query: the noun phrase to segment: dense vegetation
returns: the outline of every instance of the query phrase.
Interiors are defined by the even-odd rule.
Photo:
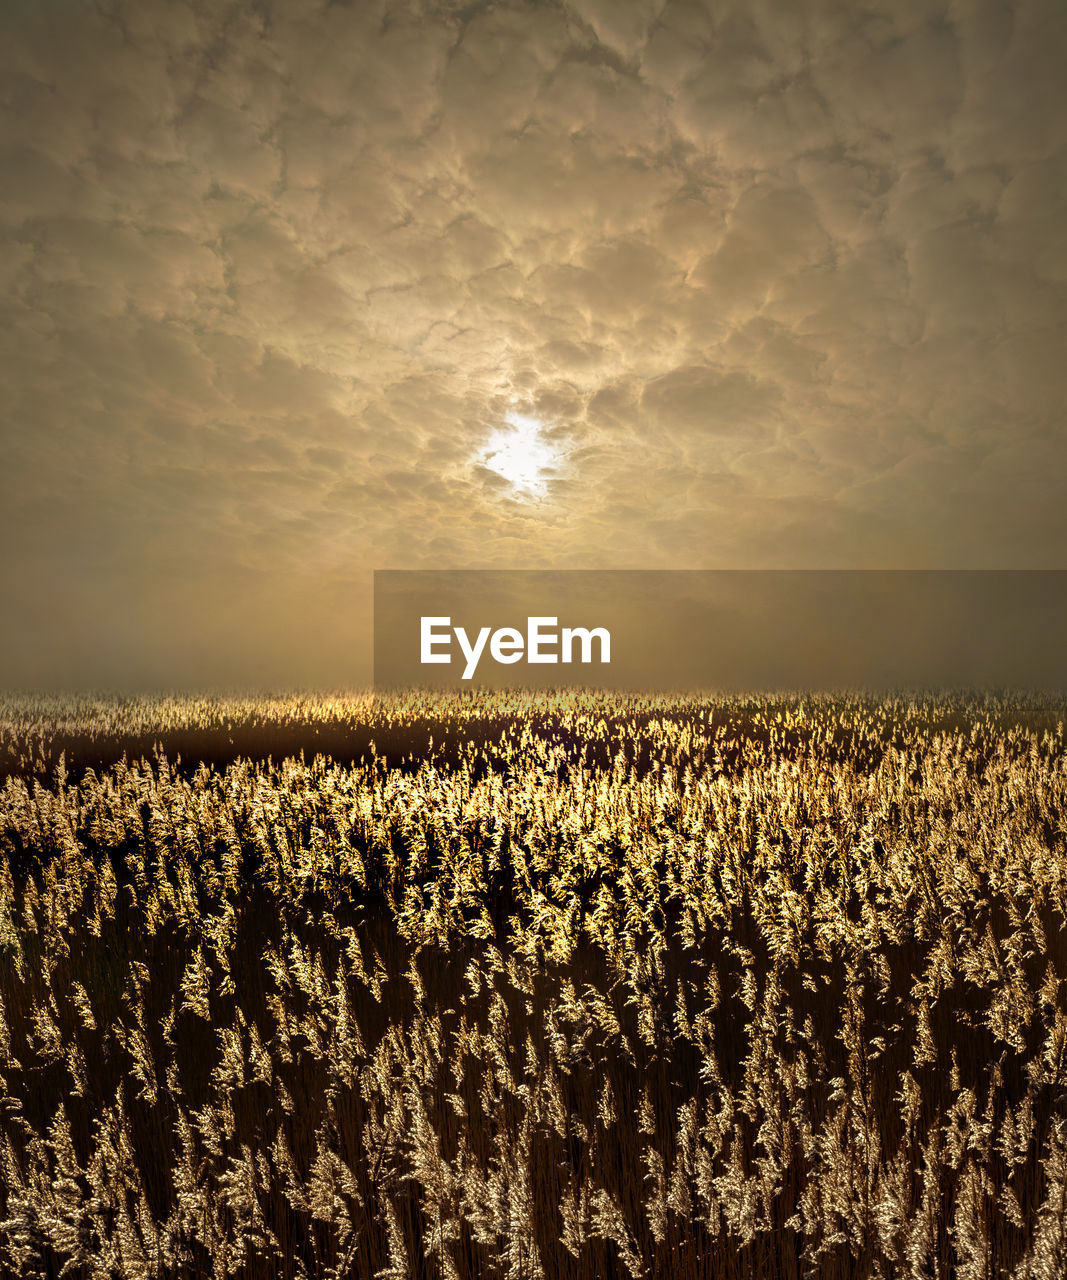
[[[624,1277],[1060,1277],[1067,1273],[1067,782],[1063,702],[1005,697],[642,699],[588,695],[241,701],[8,701],[0,707],[0,1248],[5,1274],[41,1276]]]

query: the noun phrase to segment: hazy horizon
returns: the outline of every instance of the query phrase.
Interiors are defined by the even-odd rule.
[[[936,2],[577,0],[567,3],[211,3],[41,1],[6,5],[0,19],[5,192],[0,207],[6,393],[0,434],[0,688],[367,687],[372,675],[372,571],[387,568],[1061,569],[1067,567],[1067,372],[1067,125],[1062,86],[1067,10],[1050,0]]]

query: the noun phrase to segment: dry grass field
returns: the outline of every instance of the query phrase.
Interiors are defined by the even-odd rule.
[[[1067,1274],[1067,779],[1063,702],[1008,696],[677,698],[488,695],[271,700],[4,700],[0,714],[0,1273],[44,1277],[612,1278],[853,1277],[1055,1280]]]

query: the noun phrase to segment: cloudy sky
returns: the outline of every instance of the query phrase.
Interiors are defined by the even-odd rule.
[[[1063,88],[1067,16],[1062,0],[374,0],[219,4],[218,0],[6,0],[0,19],[0,253],[3,383],[0,435],[0,661],[7,684],[357,681],[369,677],[371,570],[378,568],[573,567],[1067,567],[1067,96]]]

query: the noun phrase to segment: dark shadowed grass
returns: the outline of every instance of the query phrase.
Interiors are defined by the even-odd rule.
[[[1061,708],[1034,700],[843,699],[641,700],[585,695],[525,703],[504,698],[380,701],[321,713],[367,738],[364,757],[260,760],[105,763],[105,738],[78,708],[9,712],[6,724],[37,724],[37,757],[92,741],[95,764],[59,768],[47,786],[12,772],[0,793],[0,1249],[7,1275],[654,1277],[1055,1276],[1062,1274],[1067,1163],[1067,804]],[[136,739],[170,744],[204,717],[206,740],[234,730],[234,707],[166,704],[128,709]],[[301,713],[274,706],[247,715],[296,733]]]

